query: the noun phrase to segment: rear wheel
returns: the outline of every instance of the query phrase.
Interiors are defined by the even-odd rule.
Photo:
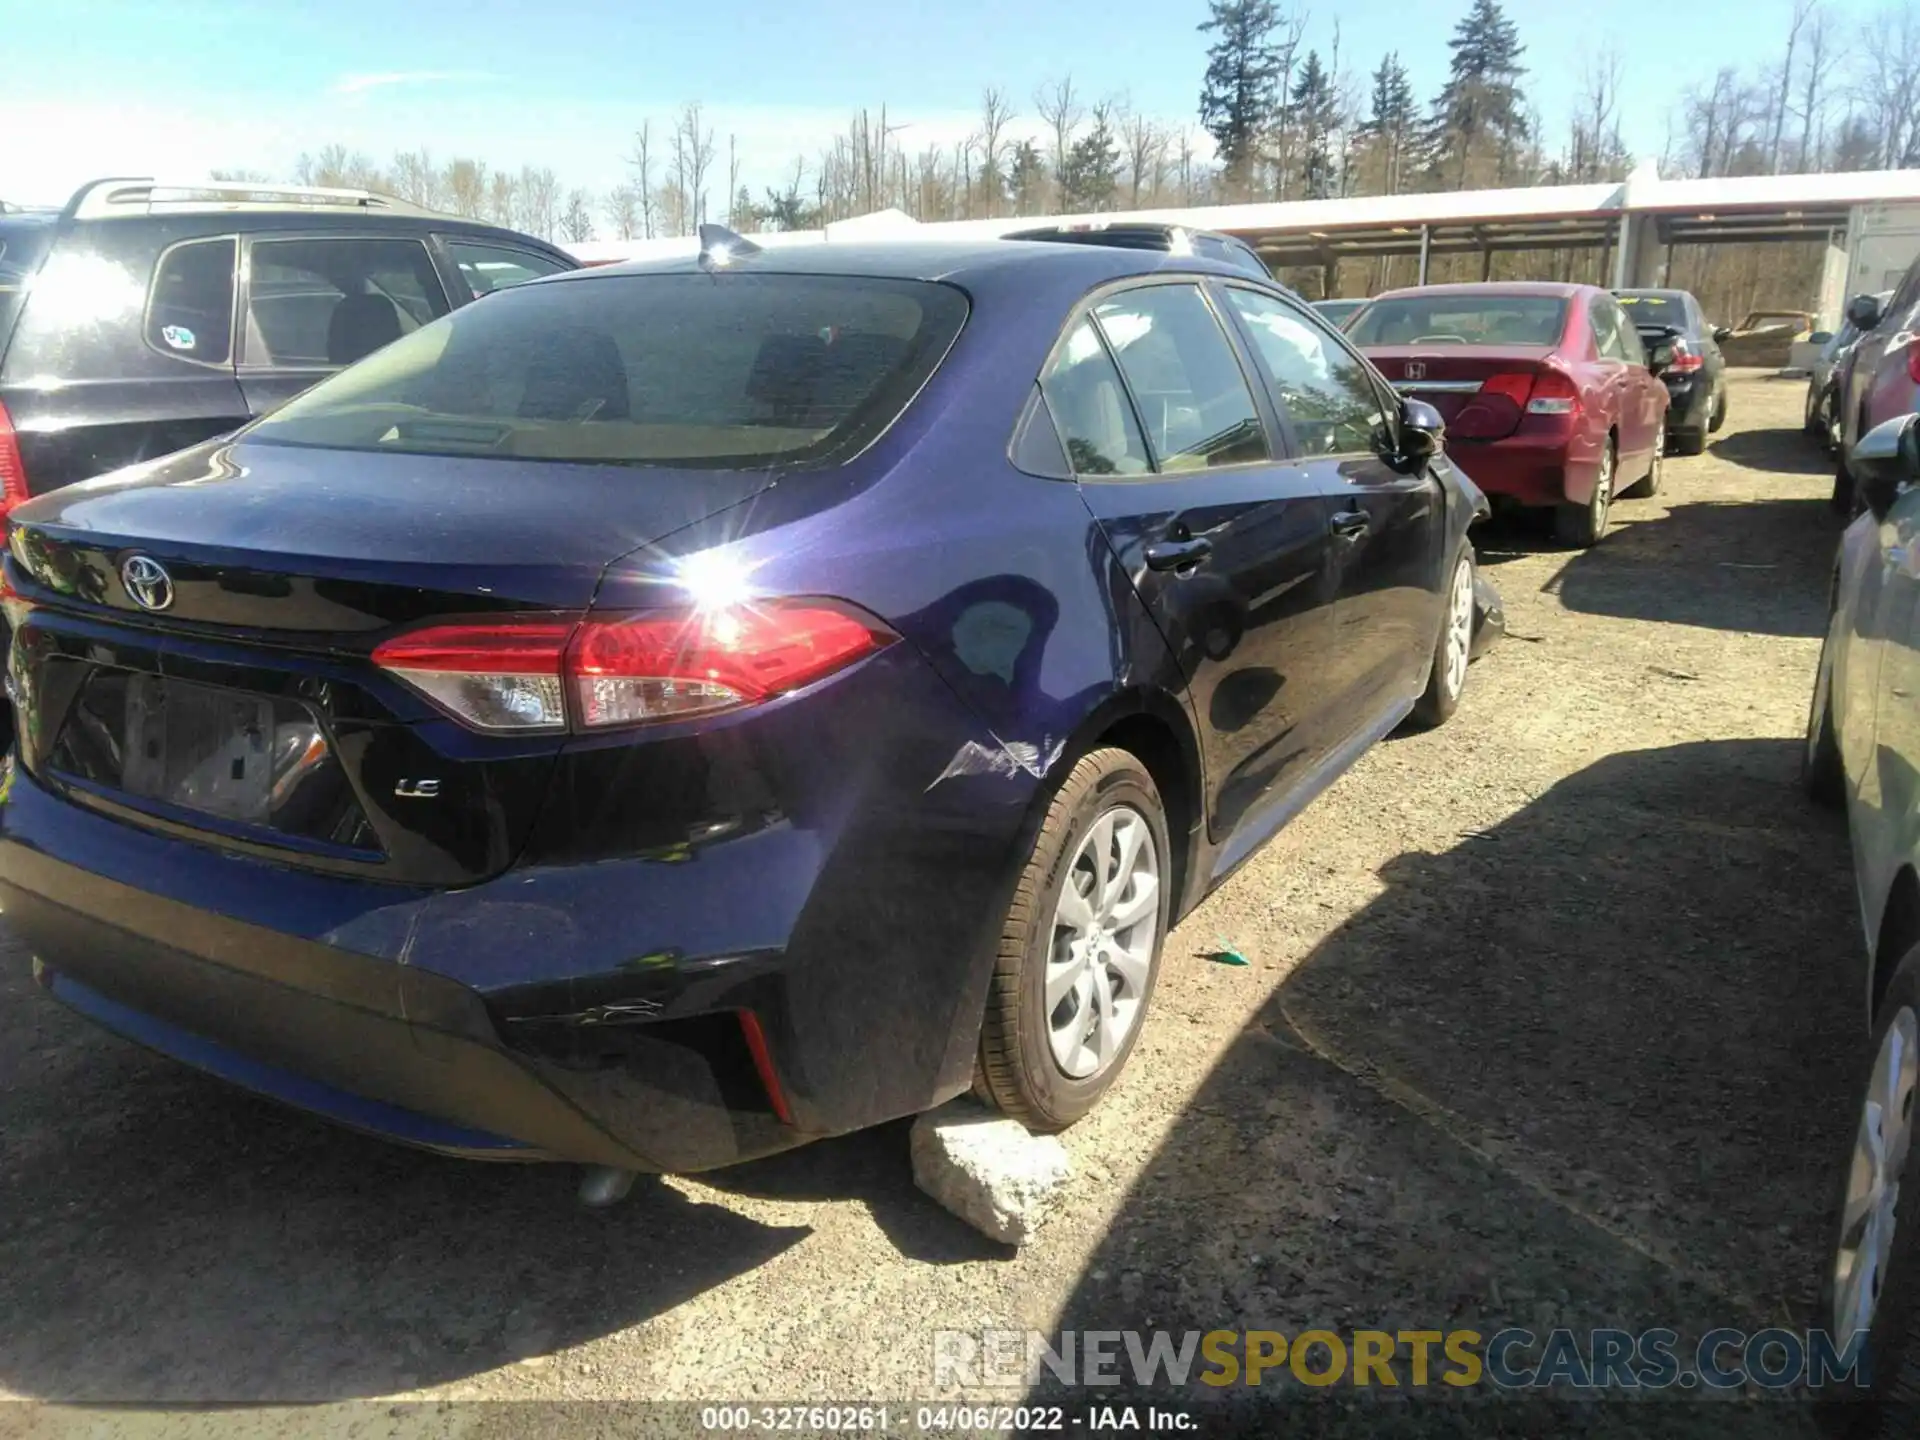
[[[1706,429],[1696,428],[1676,428],[1673,433],[1673,443],[1675,452],[1682,455],[1695,456],[1702,454],[1706,447]]]
[[[1467,674],[1472,647],[1474,612],[1475,560],[1471,545],[1463,547],[1455,563],[1444,603],[1439,634],[1437,638],[1426,690],[1416,702],[1410,717],[1415,726],[1424,730],[1436,727],[1450,718],[1457,708]]]
[[[1005,918],[983,1023],[976,1090],[999,1109],[1039,1132],[1061,1131],[1090,1111],[1118,1076],[1136,1042],[1152,992],[1171,903],[1172,855],[1161,797],[1144,765],[1128,751],[1105,747],[1077,762],[1050,803]]]
[[[1707,429],[1716,433],[1721,429],[1726,417],[1726,399],[1724,386],[1718,386],[1710,393]]]
[[[1615,441],[1608,437],[1589,501],[1584,504],[1561,504],[1555,510],[1555,531],[1562,542],[1578,548],[1590,548],[1604,537],[1609,523],[1616,463]]]
[[[1663,419],[1656,436],[1648,470],[1642,478],[1621,494],[1626,498],[1640,498],[1651,497],[1660,491],[1663,479],[1663,461],[1667,446],[1667,427]]]
[[[1871,1066],[1855,1111],[1854,1126],[1839,1178],[1834,1247],[1825,1273],[1820,1321],[1842,1354],[1856,1332],[1866,1332],[1859,1356],[1867,1384],[1854,1403],[1827,1406],[1828,1428],[1853,1436],[1909,1434],[1905,1421],[1920,1393],[1920,1224],[1913,1212],[1920,1185],[1920,1147],[1914,1146],[1915,1094],[1920,1085],[1920,947],[1906,953],[1887,986],[1874,1029]],[[1842,1380],[1839,1392],[1852,1398],[1853,1382]],[[1897,1402],[1904,1413],[1891,1413],[1889,1402]]]

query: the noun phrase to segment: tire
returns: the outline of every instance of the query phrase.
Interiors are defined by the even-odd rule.
[[[1709,416],[1707,430],[1716,433],[1720,431],[1726,419],[1726,401],[1724,384],[1711,393],[1709,404]]]
[[[1613,479],[1617,463],[1616,441],[1610,435],[1603,454],[1601,467],[1590,500],[1584,504],[1560,504],[1555,511],[1555,531],[1562,543],[1578,548],[1589,548],[1600,542],[1608,528],[1612,498]]]
[[[1453,566],[1445,595],[1426,688],[1415,704],[1408,720],[1414,728],[1425,730],[1440,726],[1455,713],[1462,693],[1471,656],[1473,632],[1476,559],[1471,545],[1463,545]]]
[[[1673,444],[1676,453],[1686,456],[1696,456],[1705,452],[1707,430],[1699,428],[1682,429],[1673,431]]]
[[[1804,790],[1815,803],[1827,808],[1841,808],[1844,803],[1844,769],[1833,725],[1830,656],[1832,624],[1830,615],[1829,634],[1823,645],[1817,666],[1802,754],[1801,778]]]
[[[1663,480],[1663,462],[1668,442],[1668,432],[1664,418],[1656,435],[1652,456],[1646,474],[1632,486],[1621,492],[1622,498],[1649,498],[1659,493]]]
[[[1820,1309],[1813,1328],[1827,1330],[1842,1348],[1864,1313],[1869,1322],[1862,1354],[1868,1385],[1857,1391],[1850,1380],[1823,1392],[1822,1418],[1831,1432],[1855,1437],[1908,1435],[1912,1406],[1920,1400],[1920,1212],[1920,1145],[1913,1145],[1915,1084],[1920,1065],[1920,946],[1903,955],[1879,1004],[1866,1071],[1855,1091],[1856,1101],[1838,1176],[1832,1226],[1833,1247],[1824,1268]],[[1863,1191],[1875,1196],[1872,1180],[1877,1168],[1881,1182],[1896,1184],[1904,1205],[1859,1203]],[[1874,1129],[1890,1152],[1878,1167],[1864,1145],[1867,1134]],[[1870,1243],[1879,1230],[1872,1219],[1890,1224],[1891,1235],[1881,1247]],[[1850,1194],[1865,1213],[1847,1225]],[[1875,1297],[1863,1311],[1851,1303],[1864,1290]],[[1879,1117],[1868,1114],[1869,1103],[1879,1103]]]
[[[1015,887],[1000,937],[981,1035],[976,1094],[1038,1134],[1062,1131],[1092,1110],[1123,1069],[1145,1021],[1168,925],[1173,859],[1161,796],[1145,766],[1128,751],[1103,747],[1078,761],[1052,798]],[[1153,894],[1147,901],[1137,862],[1104,906],[1093,864],[1103,845],[1110,864],[1127,839],[1129,821],[1144,832],[1134,854],[1152,864]],[[1129,900],[1147,905],[1151,936],[1139,932],[1140,919],[1114,929],[1108,922]],[[1085,932],[1099,933],[1107,923],[1105,953],[1124,955],[1124,963],[1086,962]],[[1070,885],[1093,925],[1077,925],[1062,904]],[[1100,1023],[1124,999],[1128,1005],[1123,1033],[1115,1034]],[[1069,969],[1079,977],[1048,1007],[1047,986]],[[1098,986],[1105,982],[1109,1001],[1101,1005]],[[1074,1064],[1063,1063],[1060,1051],[1067,1050]],[[1095,1068],[1075,1073],[1088,1060]]]

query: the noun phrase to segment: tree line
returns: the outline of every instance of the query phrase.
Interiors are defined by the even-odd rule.
[[[884,105],[855,111],[846,130],[813,155],[796,155],[778,183],[753,192],[742,180],[737,137],[720,136],[700,103],[667,118],[643,118],[633,136],[623,181],[600,194],[567,185],[548,167],[497,168],[468,156],[437,161],[424,149],[399,153],[386,165],[337,144],[301,156],[292,174],[301,183],[362,187],[566,242],[682,235],[711,219],[744,231],[806,229],[891,206],[921,220],[970,219],[1258,200],[1306,199],[1623,179],[1631,162],[1622,134],[1623,54],[1604,48],[1584,61],[1570,119],[1550,136],[1533,96],[1521,29],[1497,0],[1471,0],[1451,34],[1446,79],[1423,105],[1396,50],[1357,70],[1336,22],[1326,51],[1307,43],[1307,14],[1274,0],[1210,0],[1199,29],[1210,38],[1194,126],[1169,125],[1068,73],[1037,88],[1026,110],[1004,87],[985,87],[974,129],[955,143],[909,147],[899,115]],[[1658,162],[1663,176],[1709,176],[1920,166],[1920,0],[1792,0],[1776,60],[1746,73],[1721,65],[1676,89]],[[1367,284],[1385,283],[1392,267],[1376,263]],[[1684,59],[1662,51],[1666,72]]]

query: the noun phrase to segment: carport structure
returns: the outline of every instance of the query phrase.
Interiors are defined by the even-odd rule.
[[[1850,292],[1886,288],[1888,271],[1920,251],[1920,170],[1802,174],[1665,181],[1649,161],[1622,182],[1151,209],[1093,214],[919,223],[895,210],[831,223],[823,230],[781,235],[777,241],[900,238],[987,238],[1039,224],[1097,225],[1148,222],[1222,231],[1249,241],[1272,269],[1320,267],[1330,278],[1341,261],[1416,256],[1422,283],[1435,256],[1480,254],[1485,277],[1499,252],[1600,249],[1602,271],[1614,286],[1658,286],[1666,282],[1675,246],[1759,242],[1826,242],[1819,307],[1823,323],[1835,322]],[[695,244],[689,240],[596,242],[571,248],[585,260],[601,261],[686,252]]]

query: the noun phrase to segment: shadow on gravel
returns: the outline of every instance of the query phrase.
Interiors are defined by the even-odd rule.
[[[1821,499],[1806,498],[1740,502],[1686,502],[1637,522],[1630,515],[1594,549],[1574,553],[1546,588],[1573,611],[1621,618],[1781,636],[1818,637],[1824,633],[1828,589],[1836,547],[1845,525]]]
[[[575,1204],[573,1167],[481,1165],[400,1149],[269,1105],[100,1033],[46,1001],[11,955],[0,979],[0,1215],[0,1384],[15,1394],[75,1401],[303,1401],[367,1396],[447,1381],[601,1337],[644,1320],[766,1262],[811,1233],[805,1228],[772,1228],[645,1180],[622,1206],[596,1213]]]
[[[1561,782],[1493,831],[1463,835],[1445,854],[1404,854],[1381,872],[1387,890],[1307,956],[1226,1052],[1139,1180],[1059,1317],[1063,1330],[1438,1330],[1673,1327],[1687,1349],[1712,1326],[1810,1325],[1835,1170],[1850,1113],[1847,1089],[1863,1039],[1856,1012],[1858,953],[1842,827],[1799,797],[1793,741],[1702,742],[1614,755]],[[1297,1385],[1135,1390],[1123,1349],[1118,1391],[1064,1393],[1044,1374],[1035,1399],[1191,1405],[1209,1435],[1286,1426],[1286,1433],[1344,1435],[1807,1434],[1809,1417],[1798,1402],[1728,1407],[1684,1399],[1539,1411],[1479,1388],[1468,1397],[1442,1386],[1383,1405],[1377,1393]]]
[[[1799,429],[1736,430],[1711,441],[1708,449],[1716,459],[1771,475],[1832,475],[1836,463],[1814,440]]]

